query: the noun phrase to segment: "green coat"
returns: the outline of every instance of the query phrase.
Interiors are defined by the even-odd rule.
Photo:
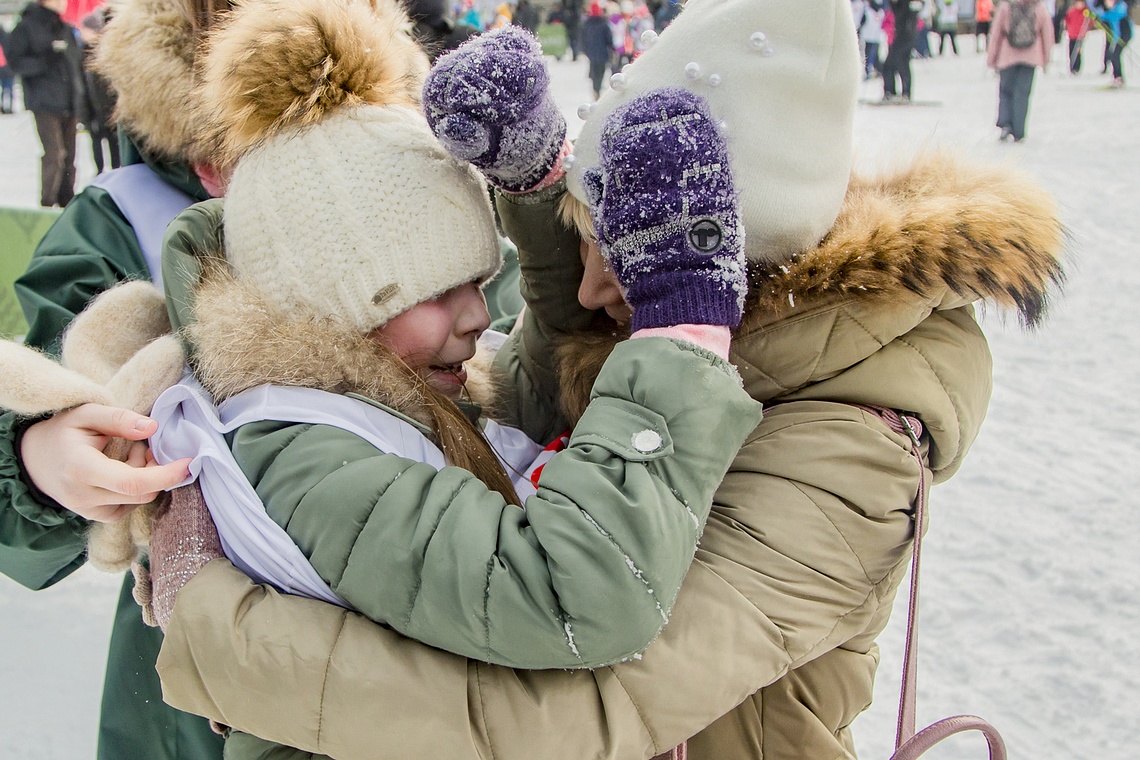
[[[26,343],[56,354],[63,330],[94,296],[122,280],[151,277],[132,229],[105,190],[88,186],[73,199],[41,241],[26,272],[14,285],[29,325]],[[163,705],[154,663],[161,643],[160,631],[145,626],[131,594],[132,578],[126,576],[111,639],[99,733],[99,760],[215,760],[221,756],[221,741],[204,720]],[[0,414],[0,572],[31,589],[44,589],[68,576],[85,562],[87,522],[33,489],[23,478],[16,452],[16,439],[28,422],[11,413]],[[208,197],[186,166],[150,164],[152,168],[176,187],[200,199]],[[142,162],[135,151],[127,151],[126,163]]]
[[[743,392],[735,368],[704,350],[658,337],[626,341],[613,352],[592,388],[593,402],[572,433],[567,448],[544,465],[537,493],[526,500],[524,510],[511,505],[465,469],[433,466],[379,450],[354,434],[331,426],[269,421],[245,424],[227,437],[238,464],[263,501],[271,518],[283,527],[335,592],[371,619],[432,646],[488,662],[522,668],[593,668],[638,656],[661,631],[689,566],[716,487],[736,452],[760,419],[760,405]],[[163,265],[170,302],[177,313],[194,298],[193,318],[177,317],[190,331],[196,368],[207,387],[238,391],[221,376],[229,372],[250,387],[280,382],[268,352],[289,356],[288,375],[312,378],[305,357],[327,360],[314,346],[335,341],[310,332],[291,345],[292,325],[266,318],[225,278],[198,287],[198,252],[217,248],[219,223],[203,209],[221,210],[213,201],[187,211],[169,227]],[[555,408],[518,396],[508,398],[508,408],[528,408],[532,433],[564,425]],[[406,388],[381,388],[372,404],[413,422],[419,416],[414,406],[390,409],[380,402],[408,397]],[[373,374],[400,381],[381,360],[374,360]],[[235,324],[228,315],[236,310],[251,319]],[[502,351],[522,351],[517,341]]]
[[[330,605],[284,597],[250,583],[224,561],[211,562],[180,593],[158,666],[170,703],[303,750],[264,757],[293,759],[322,754],[342,760],[384,757],[512,760],[646,758],[688,739],[693,760],[814,760],[852,756],[851,724],[871,700],[879,634],[885,626],[911,551],[913,503],[921,476],[906,439],[854,404],[878,405],[917,413],[926,430],[921,442],[931,481],[941,482],[956,472],[981,426],[991,391],[991,358],[971,305],[983,298],[1035,324],[1060,273],[1063,233],[1050,197],[1003,169],[972,169],[934,155],[897,174],[872,181],[854,179],[840,217],[820,246],[780,268],[755,269],[744,321],[731,351],[749,394],[766,403],[765,417],[741,448],[718,490],[706,528],[668,625],[640,659],[589,671],[520,671],[489,665],[431,649]],[[554,221],[549,203],[499,207],[508,231],[519,245],[524,289],[557,290],[546,303],[565,310],[554,324],[581,326],[587,317],[574,308],[578,240]],[[539,344],[545,332],[531,323],[514,340]]]

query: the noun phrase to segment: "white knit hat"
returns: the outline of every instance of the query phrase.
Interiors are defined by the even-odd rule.
[[[334,316],[365,334],[411,307],[465,283],[490,279],[502,262],[490,201],[483,178],[470,165],[452,159],[434,137],[410,93],[420,91],[423,55],[407,35],[409,21],[394,1],[373,4],[365,0],[261,0],[240,5],[211,39],[200,95],[225,156],[237,162],[224,199],[226,259],[273,304],[292,317]]]
[[[581,201],[587,198],[580,181],[583,170],[598,164],[598,144],[606,116],[619,106],[644,92],[667,86],[683,86],[707,99],[715,115],[724,123],[746,231],[746,256],[751,260],[782,261],[817,244],[834,224],[847,189],[852,163],[852,127],[861,73],[861,61],[848,0],[688,0],[683,11],[638,59],[611,80],[611,87],[592,107],[575,144],[568,182],[571,193]]]
[[[365,333],[403,311],[461,284],[489,279],[500,267],[501,257],[489,198],[483,180],[473,168],[450,157],[439,144],[420,113],[404,106],[360,106],[341,109],[312,127],[276,136],[240,159],[227,190],[224,215],[227,260],[241,273],[249,277],[270,301],[292,315],[311,313],[335,315]]]

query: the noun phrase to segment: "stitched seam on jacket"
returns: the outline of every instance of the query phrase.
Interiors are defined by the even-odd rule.
[[[328,583],[335,593],[340,593],[340,586],[343,582],[358,546],[362,545],[361,536],[376,511],[377,502],[384,497],[387,491],[410,467],[405,467],[397,472],[387,483],[383,484],[381,490],[372,498],[373,506],[358,524],[356,534],[344,558],[344,563],[341,569],[340,576],[336,584]],[[411,607],[414,608],[415,595],[419,594],[420,574],[417,575]],[[380,452],[379,457],[396,457],[400,459],[399,455]],[[339,469],[321,479],[322,484],[327,478],[337,475]],[[410,618],[411,610],[409,609],[408,618]],[[366,461],[362,459],[352,462]]]
[[[415,611],[422,588],[424,559],[422,554],[418,563],[413,591],[409,608],[404,620],[405,631],[410,629],[411,619]],[[425,544],[425,550],[434,538],[438,530],[439,526],[449,507],[439,511]],[[452,505],[460,491],[467,481],[463,479],[454,489],[447,499],[447,504]],[[484,616],[484,629],[489,631],[486,616]]]
[[[495,746],[491,736],[490,725],[487,719],[487,714],[486,703],[483,696],[483,690],[482,673],[483,663],[475,662],[476,681],[479,703],[479,713],[483,726],[483,731],[487,738],[487,744],[492,760],[496,757],[494,746]]]
[[[901,336],[898,340],[916,353],[921,359],[937,382],[947,399],[953,398],[939,375],[935,370],[932,364],[918,347]],[[964,424],[959,415],[958,406],[951,402],[950,405],[953,410],[954,416],[958,431],[956,443],[956,448],[954,460],[958,460],[958,455],[962,449],[961,441],[962,439],[961,432],[964,428]],[[928,461],[923,465],[930,469],[933,475],[934,470]],[[929,452],[925,459],[929,460]]]
[[[793,487],[803,495],[808,501],[823,517],[832,527],[835,532],[843,542],[848,549],[860,568],[864,575],[864,579],[869,583],[873,585],[874,583],[862,561],[858,553],[850,543],[844,533],[818,502],[806,493],[799,483],[789,481]]]
[[[331,668],[331,663],[341,639],[345,628],[348,615],[348,611],[343,611],[340,616],[340,626],[338,629],[336,637],[325,664],[325,671],[322,679],[321,694],[320,698],[316,740],[317,738],[317,749],[322,751],[322,739],[321,735],[323,728],[323,720],[325,705],[325,700],[328,683],[329,672]]]
[[[643,710],[641,706],[627,687],[622,680],[619,673],[615,670],[613,666],[605,666],[617,681],[633,706],[643,727],[649,735],[652,742],[652,746],[654,755],[662,753],[659,744],[659,740],[645,719]]]

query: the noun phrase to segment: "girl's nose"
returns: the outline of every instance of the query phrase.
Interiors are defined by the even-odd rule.
[[[485,298],[479,285],[471,283],[460,288],[456,295],[459,300],[459,317],[456,322],[457,332],[463,335],[471,333],[481,334],[490,327],[490,318]]]

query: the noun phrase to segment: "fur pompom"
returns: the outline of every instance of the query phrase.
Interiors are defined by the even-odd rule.
[[[411,37],[409,20],[396,0],[260,0],[242,4],[212,33],[202,67],[200,97],[203,120],[208,124],[204,138],[219,165],[230,165],[252,147],[282,131],[316,124],[333,109],[360,104],[417,106],[428,58]]]
[[[190,4],[181,0],[113,0],[114,15],[98,43],[94,57],[96,70],[109,80],[117,94],[115,117],[120,126],[126,128],[142,149],[159,157],[171,160],[186,160],[198,137],[196,120],[190,117],[189,109],[195,84],[194,63],[198,41],[194,32]]]

